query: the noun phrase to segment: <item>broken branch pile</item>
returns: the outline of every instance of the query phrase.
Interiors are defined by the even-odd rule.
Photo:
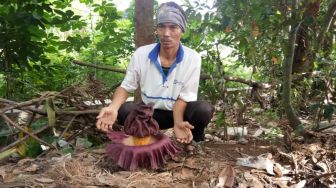
[[[111,94],[104,84],[96,80],[89,76],[85,81],[73,86],[71,86],[60,92],[46,92],[42,94],[37,98],[22,102],[18,102],[6,99],[0,99],[0,116],[6,124],[0,126],[0,133],[4,132],[2,130],[7,127],[7,135],[0,135],[10,137],[13,142],[0,145],[0,160],[8,156],[12,152],[5,152],[9,150],[16,152],[18,151],[12,149],[18,147],[27,140],[32,138],[40,144],[53,149],[58,149],[57,141],[62,139],[69,140],[74,139],[77,135],[87,131],[91,128],[94,128],[95,118],[99,111],[99,106],[107,104],[106,98],[110,98]],[[56,139],[50,142],[41,139],[41,133],[46,131],[53,132]],[[45,124],[37,129],[33,127],[33,123],[41,119],[45,119]]]

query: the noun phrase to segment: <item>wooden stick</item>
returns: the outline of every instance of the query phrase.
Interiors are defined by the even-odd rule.
[[[6,114],[2,114],[1,116],[10,124],[18,129],[23,132],[27,134],[39,142],[50,147],[51,148],[57,149],[56,147],[42,140],[33,134],[24,129],[12,121]]]
[[[116,68],[103,66],[92,64],[86,63],[75,60],[74,59],[73,63],[78,65],[91,67],[103,70],[111,71],[114,72],[121,73],[125,74],[127,72],[125,71],[127,70],[123,69]]]
[[[12,109],[17,108],[23,110],[34,112],[42,115],[46,115],[47,114],[46,110],[36,108],[32,107],[28,107],[24,105],[25,106],[18,105],[21,104],[25,103],[27,102],[18,103],[14,101],[9,100],[0,98],[0,102],[9,103],[7,104],[14,105],[10,107]],[[57,115],[76,115],[93,114],[97,114],[101,111],[99,110],[88,110],[76,111],[58,110],[59,111],[55,111]],[[5,109],[4,113],[6,111],[8,111],[8,107],[7,110]],[[1,111],[3,111],[2,109],[0,112],[0,116],[1,115]],[[13,106],[14,106],[16,107],[12,108]]]
[[[37,98],[35,99],[34,99],[27,101],[19,103],[14,102],[16,103],[14,104],[15,103],[11,103],[12,106],[9,106],[1,109],[0,111],[0,115],[1,115],[7,111],[10,110],[17,108],[18,108],[31,105],[37,103],[35,102],[39,102],[44,99],[40,98]]]
[[[75,120],[77,116],[75,115],[68,124],[64,131],[62,132],[58,139],[61,140],[64,135],[72,124],[74,120]]]

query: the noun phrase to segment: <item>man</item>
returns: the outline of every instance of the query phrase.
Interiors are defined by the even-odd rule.
[[[173,127],[177,141],[184,143],[189,143],[194,139],[196,142],[204,140],[204,129],[212,118],[213,108],[209,103],[202,101],[197,101],[197,95],[199,84],[201,65],[201,56],[193,50],[180,44],[180,39],[186,28],[186,17],[182,8],[174,2],[168,2],[162,4],[159,8],[157,16],[157,34],[159,39],[159,43],[144,46],[137,49],[134,54],[128,67],[126,75],[122,83],[116,90],[113,97],[112,102],[108,107],[103,108],[97,118],[97,128],[103,131],[111,130],[113,123],[118,119],[119,124],[123,124],[127,116],[136,106],[134,103],[124,103],[131,92],[134,92],[140,85],[142,101],[146,104],[154,103],[154,112],[153,116],[158,123],[161,129],[165,129]]]

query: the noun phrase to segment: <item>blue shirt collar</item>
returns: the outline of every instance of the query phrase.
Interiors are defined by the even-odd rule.
[[[149,54],[148,57],[151,61],[151,62],[155,62],[157,60],[159,53],[160,47],[160,43],[157,43],[157,44],[152,50]],[[182,44],[180,42],[179,47],[179,49],[178,49],[176,58],[175,63],[179,63],[182,62],[184,54],[184,52]]]

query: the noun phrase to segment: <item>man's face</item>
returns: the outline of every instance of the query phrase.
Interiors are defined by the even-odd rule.
[[[171,48],[175,48],[178,46],[179,46],[180,39],[183,33],[181,29],[178,25],[171,23],[161,23],[163,24],[158,24],[157,29],[157,33],[162,47],[167,49]]]

